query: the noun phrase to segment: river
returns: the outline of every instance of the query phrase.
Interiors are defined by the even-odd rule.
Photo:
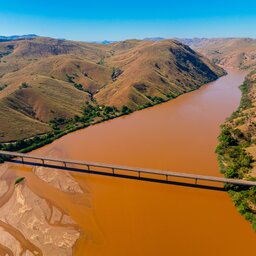
[[[201,256],[252,255],[255,251],[256,236],[249,223],[240,216],[226,192],[196,188],[162,184],[77,173],[73,175],[86,193],[78,195],[69,195],[55,189],[41,181],[31,172],[30,168],[21,168],[15,172],[20,176],[26,176],[28,186],[40,196],[46,198],[60,207],[72,217],[78,224],[81,230],[81,235],[74,249],[74,255],[103,256],[112,256],[127,255],[140,256],[170,255],[179,256],[192,255]],[[34,152],[39,155],[51,155],[51,152],[58,152],[58,156],[78,160],[92,161],[139,167],[160,169],[181,172],[188,172],[209,175],[220,175],[217,160],[214,151],[218,142],[217,138],[220,131],[219,127],[224,121],[239,105],[241,94],[238,88],[244,79],[245,73],[241,71],[229,70],[229,74],[190,93],[181,96],[174,100],[119,118],[72,133]]]

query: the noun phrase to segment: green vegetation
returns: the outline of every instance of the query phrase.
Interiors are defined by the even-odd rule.
[[[25,180],[25,177],[19,177],[21,178],[17,178],[15,182],[15,186],[16,185],[20,183]]]
[[[69,83],[72,83],[75,88],[79,90],[87,92],[88,91],[84,89],[82,84],[79,83],[79,84],[74,81],[75,77],[74,75],[72,76],[71,76],[67,74],[66,75],[66,76],[68,80]]]
[[[73,76],[71,76],[67,74],[66,75],[67,78],[69,83],[74,83],[74,81],[72,81],[76,78]]]
[[[8,50],[4,52],[0,52],[0,58],[2,58],[12,53],[14,48],[12,45],[9,45],[7,46]]]
[[[132,112],[133,111],[126,106],[123,106],[121,112],[124,114],[128,114]]]
[[[84,90],[82,85],[80,84],[74,83],[74,87],[79,90],[83,91]]]
[[[228,178],[232,178],[256,180],[256,178],[250,175],[255,159],[245,150],[250,146],[254,146],[256,142],[252,137],[252,134],[255,134],[255,123],[251,123],[249,120],[247,111],[253,107],[252,96],[252,90],[255,85],[255,82],[251,80],[249,76],[240,88],[242,92],[242,97],[240,105],[237,111],[235,111],[222,127],[221,133],[219,137],[219,144],[216,149],[220,165],[221,172]],[[256,232],[256,187],[244,187],[232,185],[226,185],[226,188],[238,210],[247,220],[251,222],[254,229]],[[240,130],[238,126],[246,125],[247,129]],[[255,111],[252,112],[255,117]]]
[[[30,87],[31,86],[27,83],[23,82],[19,87],[19,89],[25,89]]]
[[[142,110],[142,109],[157,105],[158,104],[160,104],[168,101],[172,99],[174,99],[183,94],[184,93],[177,92],[176,93],[168,94],[164,96],[168,98],[166,99],[164,99],[158,96],[154,96],[152,97],[148,95],[145,96],[151,101],[149,102],[148,102],[143,105],[138,106],[137,110]],[[190,89],[192,90],[188,91],[189,92],[194,90],[196,89]],[[183,92],[185,93],[187,92]]]
[[[7,86],[5,83],[4,85],[0,85],[0,91],[4,90]]]
[[[244,147],[240,144],[240,140],[237,137],[240,135],[229,127],[223,125],[221,133],[219,137],[219,144],[216,149],[216,153],[219,155],[219,159],[223,162],[228,163],[228,164],[225,168],[223,164],[220,172],[224,173],[227,178],[236,178],[241,179],[245,177],[249,172],[252,166],[253,160],[251,156],[245,151]]]
[[[155,96],[150,99],[154,102],[153,103],[157,104],[161,103],[165,101],[164,99],[160,97]]]

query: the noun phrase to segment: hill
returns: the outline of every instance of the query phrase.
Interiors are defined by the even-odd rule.
[[[176,41],[168,40],[158,42],[142,41],[123,42],[112,45],[112,49],[125,49],[107,59],[108,65],[119,68],[123,73],[118,78],[103,88],[95,96],[98,102],[105,105],[114,105],[118,107],[126,105],[133,110],[146,104],[152,104],[156,101],[164,101],[197,88],[203,84],[216,79],[223,74],[223,70],[213,64],[208,60],[195,52],[188,47]]]
[[[87,43],[39,37],[25,39],[13,40],[0,43],[0,120],[1,127],[0,142],[9,142],[27,138],[46,133],[56,133],[71,126],[77,126],[77,122],[84,123],[90,123],[94,121],[113,117],[124,112],[137,110],[175,97],[181,94],[195,89],[208,82],[216,79],[224,74],[224,70],[214,64],[210,61],[187,46],[175,40],[149,41],[130,40],[105,44]]]
[[[209,58],[216,63],[228,67],[233,67],[243,69],[249,69],[253,70],[256,66],[256,39],[248,38],[214,38],[210,39],[202,38],[195,38],[193,39],[178,39],[183,43],[188,45],[195,50],[199,52]]]

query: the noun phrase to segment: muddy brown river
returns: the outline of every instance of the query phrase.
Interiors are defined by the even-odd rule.
[[[80,237],[73,248],[73,255],[104,256],[115,256],[124,255],[143,256],[168,255],[181,256],[190,255],[201,256],[254,255],[256,236],[251,227],[237,211],[227,193],[206,189],[146,182],[78,173],[72,174],[79,184],[84,193],[72,194],[63,192],[37,178],[30,168],[21,167],[15,171],[17,176],[25,176],[27,186],[39,196],[48,200],[68,214],[79,225]],[[64,137],[47,146],[32,153],[40,155],[51,155],[73,159],[140,167],[219,176],[219,171],[216,156],[214,152],[220,130],[219,126],[239,105],[241,94],[238,88],[245,78],[245,72],[229,70],[229,74],[195,91],[179,97],[169,102],[75,132]]]

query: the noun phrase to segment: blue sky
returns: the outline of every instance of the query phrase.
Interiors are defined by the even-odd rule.
[[[102,40],[106,39],[111,40],[118,40],[159,36],[168,38],[175,37],[256,37],[256,1],[250,0],[207,0],[203,1],[195,0],[156,0],[152,1],[140,0],[119,1],[113,0],[98,1],[94,0],[87,1],[77,0],[64,0],[60,1],[56,0],[14,0],[10,1],[0,0],[0,35],[24,34],[33,33],[40,35],[61,38],[86,41]]]

